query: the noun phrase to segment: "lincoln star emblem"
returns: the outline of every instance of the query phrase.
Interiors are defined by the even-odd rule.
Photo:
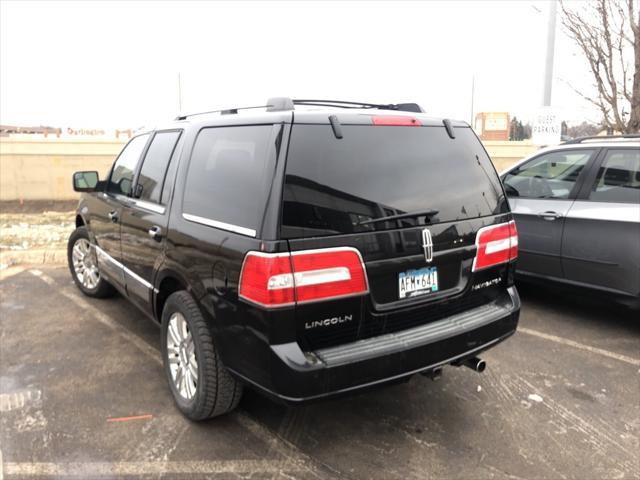
[[[433,243],[431,234],[430,230],[426,228],[422,230],[422,246],[424,253],[426,262],[431,263],[433,259]]]

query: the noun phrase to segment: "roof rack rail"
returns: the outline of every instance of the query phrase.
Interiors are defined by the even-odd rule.
[[[294,110],[294,103],[291,98],[287,97],[274,97],[267,100],[267,111],[271,112],[274,111],[283,111]]]
[[[624,139],[640,139],[640,134],[622,134],[620,135],[616,135],[594,136],[587,136],[581,137],[566,141],[562,143],[563,145],[572,144],[579,144],[585,141],[593,140],[594,141],[612,141]]]
[[[362,108],[367,109],[375,109],[388,110],[403,111],[417,113],[425,113],[418,103],[380,104],[360,102],[333,100],[301,99],[293,99],[292,101],[294,105],[325,106],[352,109]]]
[[[239,110],[246,110],[250,109],[267,108],[268,110],[269,105],[259,105],[261,106],[238,107],[226,109],[212,110],[210,111],[198,112],[187,114],[179,115],[173,120],[177,121],[181,120],[185,120],[189,117],[208,114],[215,113],[219,113],[222,115],[233,114],[237,114]]]
[[[381,104],[348,101],[332,100],[300,99],[292,99],[288,97],[273,97],[268,100],[266,105],[243,107],[239,107],[177,115],[175,121],[185,120],[190,117],[214,113],[220,113],[221,115],[236,114],[241,110],[264,108],[269,112],[285,111],[294,110],[296,105],[323,106],[351,109],[372,109],[389,110],[419,113],[425,113],[419,104],[415,103]]]

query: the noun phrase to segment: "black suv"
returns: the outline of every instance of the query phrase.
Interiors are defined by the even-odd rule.
[[[291,405],[410,378],[415,372],[436,377],[444,365],[467,365],[481,372],[485,365],[476,355],[515,333],[521,304],[513,282],[517,245],[517,232],[501,183],[483,146],[467,123],[427,117],[417,104],[376,105],[347,102],[275,98],[264,107],[181,116],[168,126],[135,136],[122,150],[105,181],[99,181],[96,171],[74,173],[74,190],[83,192],[68,250],[69,266],[77,286],[88,296],[105,297],[117,290],[161,326],[164,367],[176,404],[187,417],[198,420],[229,412],[238,404],[244,385]]]

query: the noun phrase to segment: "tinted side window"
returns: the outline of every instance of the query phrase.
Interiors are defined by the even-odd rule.
[[[569,151],[558,151],[547,153],[535,158],[509,173],[504,178],[507,195],[528,198],[546,198],[567,199],[580,174],[595,151],[582,149]]]
[[[601,166],[589,197],[590,200],[601,202],[632,203],[640,203],[640,150],[624,149],[618,150],[609,150]]]
[[[131,190],[134,173],[142,152],[150,134],[145,134],[134,138],[125,146],[114,164],[107,188],[109,193],[128,195]]]
[[[183,202],[183,213],[256,231],[260,225],[272,179],[275,160],[275,142],[271,142],[273,125],[261,126],[221,127],[203,129],[198,135],[192,153],[186,181]]]
[[[161,204],[166,205],[170,201],[171,193],[174,183],[175,179],[175,175],[178,163],[178,158],[181,152],[182,140],[179,138],[174,150],[165,175],[160,201]]]
[[[148,149],[143,162],[137,182],[137,195],[143,200],[159,203],[166,171],[181,132],[173,131],[171,132],[159,132],[155,134]]]

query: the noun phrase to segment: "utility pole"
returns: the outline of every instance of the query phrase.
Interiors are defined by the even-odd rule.
[[[473,129],[474,123],[474,106],[475,86],[475,75],[472,75],[471,94],[471,109],[470,120],[470,124]]]
[[[557,8],[557,0],[552,0],[549,5],[549,13],[547,29],[547,43],[545,69],[544,85],[543,102],[543,106],[551,106],[551,101],[554,57],[556,24]]]
[[[179,108],[178,112],[181,113],[182,113],[182,100],[181,81],[181,76],[179,71],[178,73],[178,98]]]

